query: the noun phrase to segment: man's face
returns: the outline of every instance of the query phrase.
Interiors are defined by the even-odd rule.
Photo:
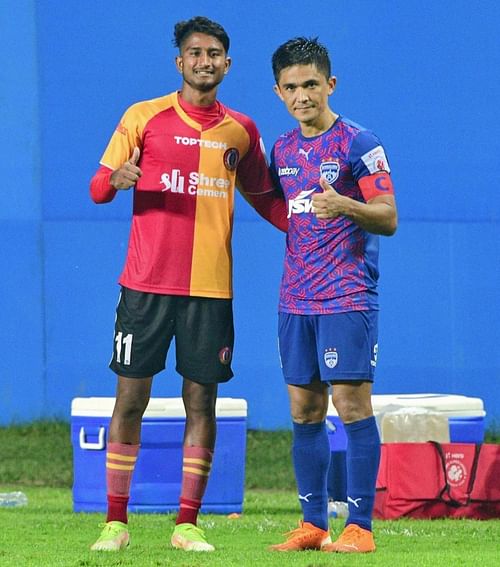
[[[313,125],[328,109],[328,97],[334,92],[336,81],[335,77],[326,78],[314,65],[295,65],[281,70],[278,83],[274,88],[275,92],[284,103],[291,115],[301,123],[307,125]]]
[[[200,33],[193,33],[185,39],[181,47],[181,51],[180,55],[176,57],[176,65],[183,78],[184,82],[195,90],[206,92],[216,88],[222,81],[230,66],[231,60],[227,56],[223,46],[215,37]]]

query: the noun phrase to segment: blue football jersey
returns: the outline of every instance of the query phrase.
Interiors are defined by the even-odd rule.
[[[298,128],[282,135],[274,145],[271,155],[271,171],[286,200],[289,224],[279,306],[281,312],[301,314],[336,313],[359,310],[378,310],[377,286],[379,237],[362,229],[351,220],[342,216],[328,220],[319,219],[312,212],[311,196],[315,192],[323,192],[318,180],[323,176],[339,194],[365,202],[357,182],[363,177],[384,171],[390,173],[385,151],[378,137],[370,131],[340,116],[328,131],[316,137],[304,137]]]

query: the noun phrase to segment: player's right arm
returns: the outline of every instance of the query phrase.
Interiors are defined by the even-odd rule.
[[[142,144],[141,136],[137,118],[137,111],[138,105],[134,105],[126,111],[115,131],[100,161],[101,166],[92,179],[90,185],[91,197],[95,203],[108,203],[115,197],[117,190],[126,190],[134,186],[142,173],[138,163],[140,159]]]
[[[98,204],[110,202],[116,194],[117,190],[127,190],[134,186],[137,181],[142,174],[141,169],[136,165],[140,156],[140,149],[135,147],[132,156],[124,164],[114,171],[106,166],[101,165],[97,172],[93,177],[90,184],[90,191],[93,201]]]

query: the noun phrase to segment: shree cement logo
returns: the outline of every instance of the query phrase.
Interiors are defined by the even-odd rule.
[[[164,187],[161,192],[168,191],[172,193],[196,195],[201,196],[227,199],[231,184],[230,180],[217,177],[208,176],[200,172],[194,171],[189,172],[186,179],[179,169],[174,169],[170,172],[166,172],[161,175],[160,182]]]

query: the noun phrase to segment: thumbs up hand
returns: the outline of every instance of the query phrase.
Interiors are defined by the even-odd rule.
[[[140,156],[140,151],[138,147],[134,147],[134,149],[131,158],[127,161],[132,165],[136,165],[139,160]]]
[[[116,189],[128,190],[131,187],[135,185],[138,180],[142,175],[142,170],[137,165],[140,158],[140,149],[135,146],[132,155],[123,165],[112,173],[110,180],[111,185]]]
[[[319,181],[321,187],[323,191],[319,193],[314,193],[311,198],[312,202],[312,211],[319,219],[327,219],[336,218],[344,212],[345,197],[336,192],[334,188],[328,183],[324,177],[321,177]]]

